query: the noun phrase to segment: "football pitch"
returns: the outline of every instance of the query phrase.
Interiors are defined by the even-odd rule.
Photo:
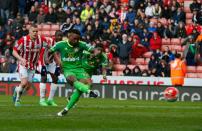
[[[59,111],[65,106],[66,100],[65,98],[56,98],[56,102],[58,103],[59,107],[40,107],[38,104],[39,97],[35,97],[23,96],[22,101],[23,106],[19,107],[14,107],[12,101],[11,96],[0,95],[0,131],[65,131],[69,130],[78,131],[84,131],[150,131],[202,131],[202,102],[196,102],[195,103],[189,102],[177,102],[153,101],[126,100],[122,101],[110,99],[85,99],[81,98],[76,107],[71,110],[65,117],[57,117],[56,114]]]

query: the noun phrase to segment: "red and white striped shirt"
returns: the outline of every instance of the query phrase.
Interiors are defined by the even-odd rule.
[[[43,37],[39,35],[37,36],[36,40],[33,41],[31,40],[29,35],[28,35],[26,36],[25,36],[18,40],[18,41],[14,47],[13,50],[17,51],[22,58],[26,59],[26,63],[25,67],[32,70],[36,69],[37,61],[38,63],[40,53],[43,47],[47,46],[47,43],[45,37]]]
[[[41,52],[40,53],[39,61],[38,64],[44,66],[45,65],[44,54],[45,52],[45,48],[43,47]],[[52,37],[46,37],[47,44],[51,47],[55,45],[56,41],[55,43],[55,38],[54,37],[50,38]],[[53,56],[47,56],[51,58],[49,61],[53,61]]]

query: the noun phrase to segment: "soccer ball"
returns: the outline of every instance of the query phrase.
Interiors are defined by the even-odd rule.
[[[179,90],[177,88],[173,87],[169,87],[165,89],[164,92],[164,96],[165,100],[170,102],[174,102],[178,99],[179,95]]]

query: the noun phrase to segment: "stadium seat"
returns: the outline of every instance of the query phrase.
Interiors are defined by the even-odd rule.
[[[42,31],[42,26],[43,25],[39,24],[37,26],[38,31]]]
[[[144,65],[145,63],[145,62],[144,58],[136,58],[136,60],[135,60],[137,65]]]
[[[177,50],[175,51],[181,52],[182,50],[182,49],[181,45],[173,45],[172,48],[172,50]]]
[[[127,65],[127,67],[128,67],[132,70],[136,65]]]
[[[126,67],[126,65],[118,64],[114,64],[116,65],[113,65],[114,70],[117,71],[123,71]]]
[[[130,58],[129,61],[130,64],[136,64],[136,60],[134,58]]]
[[[171,41],[168,37],[167,39],[163,38],[162,41],[162,45],[168,45],[172,42]]]
[[[186,19],[192,19],[193,15],[192,13],[186,13]]]
[[[154,52],[150,51],[143,54],[144,59],[145,58],[150,58],[153,53]]]
[[[117,71],[117,76],[123,76],[123,74],[124,76],[123,71]]]
[[[49,37],[50,35],[50,31],[42,31],[41,34],[42,35],[46,37]]]
[[[120,64],[120,62],[119,58],[113,58],[112,60],[113,64]]]
[[[112,76],[117,76],[117,71],[112,71]]]
[[[178,38],[172,38],[171,40],[171,44],[176,45],[180,45],[181,44],[181,40]]]
[[[187,13],[191,13],[191,11],[189,7],[188,5],[188,7],[184,7],[184,12]]]
[[[197,74],[198,73],[202,73],[202,66],[197,66],[196,69]]]
[[[43,25],[42,26],[42,31],[50,31],[51,30],[51,26],[47,24]]]
[[[192,24],[192,22],[193,24],[192,19],[186,19],[186,24]]]
[[[148,70],[148,65],[139,65],[139,66],[142,72],[144,70]]]
[[[202,73],[197,73],[197,78],[202,78]]]
[[[191,78],[197,78],[197,73],[188,73],[187,72],[186,77]]]
[[[38,35],[42,35],[42,31],[38,31]]]
[[[60,29],[60,26],[58,24],[54,24],[52,25],[51,26],[51,31],[56,31]]]
[[[196,66],[187,66],[187,72],[190,73],[196,73]]]

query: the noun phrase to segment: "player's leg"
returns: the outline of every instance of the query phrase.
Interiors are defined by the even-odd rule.
[[[40,86],[40,99],[39,104],[42,106],[48,106],[48,105],[45,99],[46,91],[46,87],[47,77],[47,73],[46,66],[41,66],[40,70],[41,72],[41,80],[39,88]]]
[[[28,70],[24,67],[20,65],[19,66],[19,72],[21,83],[20,82],[19,86],[16,87],[14,91],[13,98],[14,103],[15,101],[15,106],[20,106],[20,98],[22,94],[25,87],[27,86],[28,82]]]
[[[58,80],[58,76],[54,75],[55,74],[50,73],[52,80],[51,86],[50,87],[50,91],[47,103],[49,104],[47,105],[56,106],[58,105],[54,102],[54,96],[58,86],[57,85]]]
[[[49,104],[47,105],[56,106],[58,105],[54,102],[54,99],[53,99],[58,86],[57,84],[58,82],[58,77],[60,74],[60,67],[56,67],[56,66],[55,62],[52,62],[52,63],[48,65],[47,70],[50,74],[52,79],[52,83],[51,83],[49,95],[47,103]]]

